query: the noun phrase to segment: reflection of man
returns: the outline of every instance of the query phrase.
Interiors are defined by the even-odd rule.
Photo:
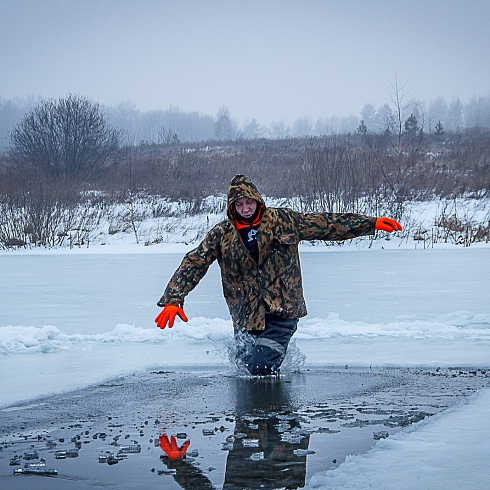
[[[223,490],[241,490],[245,488],[277,488],[296,489],[305,485],[306,475],[306,455],[297,452],[308,449],[309,434],[302,431],[297,417],[272,415],[258,418],[246,417],[236,419],[233,442],[229,448]],[[212,483],[199,468],[185,461],[185,454],[189,440],[179,449],[173,435],[170,442],[165,434],[160,439],[160,446],[168,458],[161,458],[168,469],[175,470],[174,479],[183,489],[197,489],[210,490],[215,488]]]
[[[309,434],[301,428],[299,417],[292,414],[293,409],[289,394],[290,385],[274,379],[265,379],[254,381],[244,378],[237,378],[235,388],[237,396],[237,402],[235,410],[235,426],[233,436],[227,438],[227,443],[222,447],[228,451],[223,490],[241,490],[245,488],[281,488],[294,489],[305,486],[306,474],[306,455],[303,451],[307,450],[309,443]],[[167,468],[175,470],[174,479],[183,489],[213,489],[213,485],[200,469],[184,459],[190,441],[186,441],[179,449],[174,435],[169,438],[164,434],[160,438],[160,446],[168,457],[162,459]]]
[[[309,442],[309,435],[300,428],[299,418],[293,415],[295,404],[291,394],[291,384],[279,378],[258,379],[236,378],[234,387],[236,394],[234,441],[230,443],[223,489],[230,490],[237,490],[245,488],[286,488],[291,489],[304,486],[306,477],[306,456],[300,456],[293,451],[307,449]]]
[[[236,419],[235,439],[227,457],[225,480],[223,489],[230,490],[240,490],[244,488],[281,488],[294,489],[305,486],[306,472],[306,455],[298,454],[297,450],[307,450],[309,442],[309,435],[301,430],[298,419],[294,417],[285,417],[272,416],[268,417]]]

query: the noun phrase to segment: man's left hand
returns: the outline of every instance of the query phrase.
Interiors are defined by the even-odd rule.
[[[401,224],[394,220],[390,218],[384,217],[380,217],[382,218],[377,218],[375,225],[375,230],[380,230],[385,231],[390,233],[395,231],[399,231],[403,230]]]

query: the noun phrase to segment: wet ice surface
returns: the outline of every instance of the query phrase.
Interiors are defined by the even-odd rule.
[[[490,386],[490,372],[483,370],[424,370],[392,369],[388,370],[316,369],[272,379],[241,378],[217,369],[200,373],[156,370],[116,379],[95,387],[40,399],[0,410],[0,487],[16,489],[32,485],[41,490],[51,488],[166,488],[225,488],[229,489],[258,488],[301,488],[317,472],[336,468],[348,455],[364,453],[378,441],[457,403],[480,388]],[[179,446],[187,440],[191,441],[185,461],[168,461],[157,443],[163,433],[176,436]],[[47,463],[44,468],[59,470],[56,476],[14,475],[16,469],[38,464],[43,460]]]

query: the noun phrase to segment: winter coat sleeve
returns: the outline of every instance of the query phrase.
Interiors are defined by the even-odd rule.
[[[319,240],[340,241],[354,238],[360,236],[374,234],[376,218],[354,213],[315,213],[307,214],[294,212],[295,227],[299,235],[299,240]]]
[[[212,263],[217,259],[220,253],[220,234],[219,225],[217,225],[209,231],[201,243],[194,249],[185,255],[179,267],[175,272],[169,282],[162,296],[157,304],[162,307],[169,304],[183,307],[184,300],[188,293],[193,290],[204,276]]]

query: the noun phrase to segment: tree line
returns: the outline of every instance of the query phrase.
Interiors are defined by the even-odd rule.
[[[339,117],[332,115],[322,117],[315,120],[309,117],[299,117],[290,123],[280,121],[267,124],[262,124],[254,118],[241,122],[237,121],[226,107],[221,107],[215,116],[191,112],[184,112],[172,106],[165,110],[141,111],[132,103],[124,102],[114,106],[99,106],[109,124],[122,132],[124,145],[135,146],[142,144],[171,144],[177,142],[189,143],[199,141],[267,138],[276,139],[296,137],[332,135],[342,133],[356,132],[360,124],[362,129],[371,133],[381,133],[386,129],[386,119],[392,116],[393,104],[387,103],[378,107],[368,102],[362,107],[358,116]],[[463,103],[458,97],[448,102],[442,96],[427,102],[419,102],[413,99],[408,99],[395,84],[389,95],[392,99],[403,98],[406,105],[412,108],[419,120],[425,119],[425,132],[435,133],[438,128],[447,132],[455,132],[471,128],[490,128],[490,96],[475,96]],[[33,108],[42,103],[41,99],[32,97],[26,98],[4,99],[0,98],[0,152],[8,150],[9,144],[9,134],[14,126]]]

